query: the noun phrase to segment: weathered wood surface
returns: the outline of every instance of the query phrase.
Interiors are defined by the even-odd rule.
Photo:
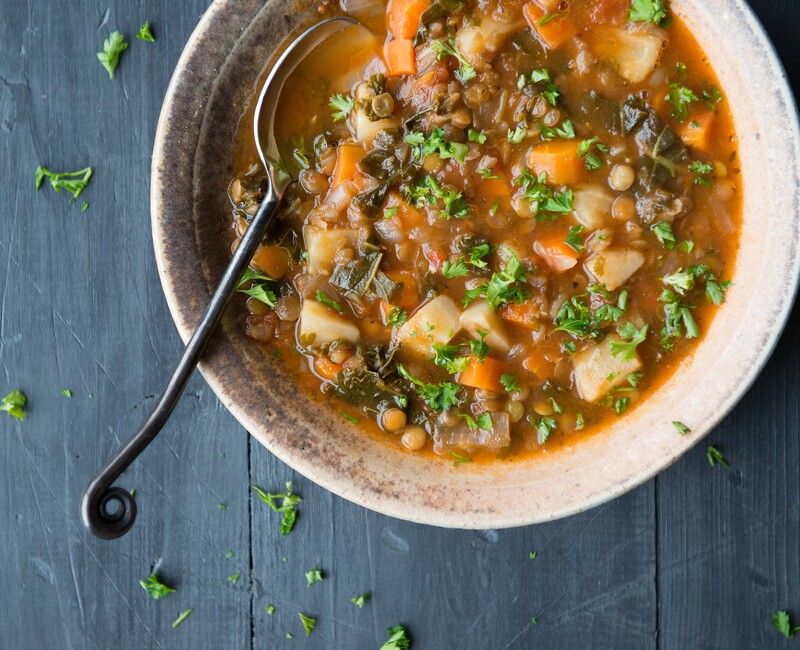
[[[655,480],[613,502],[557,523],[508,531],[448,531],[400,522],[366,511],[329,494],[293,473],[250,439],[197,376],[165,431],[124,479],[141,504],[141,518],[130,535],[116,542],[99,542],[86,534],[78,521],[78,498],[89,477],[142,419],[181,348],[162,296],[151,248],[148,209],[149,158],[159,107],[178,54],[206,5],[206,0],[56,3],[45,0],[0,0],[0,207],[0,394],[20,386],[31,398],[25,424],[0,416],[0,648],[276,648],[378,648],[389,624],[407,623],[419,648],[778,648],[786,644],[768,622],[774,610],[788,607],[800,615],[800,496],[799,317],[796,311],[772,361],[740,405],[708,439],[722,447],[734,469],[710,469],[701,446]],[[753,0],[797,86],[800,69],[800,5],[792,0]],[[33,192],[33,171],[40,162],[60,169],[95,165],[86,214],[52,191]],[[292,477],[304,500],[295,533],[284,539],[278,533],[278,519],[247,490],[251,482],[274,490]],[[133,42],[112,82],[94,59],[105,35],[114,28],[133,34],[144,19],[153,21],[157,44]],[[158,602],[149,599],[138,584],[156,560],[178,593]],[[319,617],[312,637],[304,638],[297,611]],[[319,565],[328,578],[308,588],[303,572]],[[351,605],[350,597],[371,590],[374,598],[363,610]],[[195,612],[175,631],[169,625],[188,606]],[[58,395],[62,386],[75,391],[72,400]],[[234,584],[226,578],[239,570],[242,577]],[[277,607],[272,617],[263,610],[269,602]]]

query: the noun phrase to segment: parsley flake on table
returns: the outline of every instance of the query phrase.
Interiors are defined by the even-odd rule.
[[[292,492],[292,481],[286,482],[286,492],[282,493],[268,493],[261,488],[255,485],[251,486],[261,500],[265,502],[274,512],[279,512],[283,514],[280,529],[282,535],[288,535],[292,530],[296,522],[297,514],[297,506],[303,499]]]
[[[306,636],[309,636],[316,626],[316,619],[312,617],[306,615],[301,612],[298,612],[298,615],[302,623]]]
[[[128,43],[119,31],[113,31],[105,40],[103,44],[103,51],[97,53],[97,58],[106,70],[110,79],[113,79],[115,71],[119,63],[120,56],[128,47]]]
[[[188,616],[192,614],[193,610],[192,608],[189,608],[180,613],[178,617],[173,621],[171,625],[172,629],[176,628],[188,618]]]
[[[532,560],[536,559],[537,555],[537,551],[529,551],[529,552],[528,556],[530,560]]]
[[[319,568],[315,568],[305,572],[305,576],[307,581],[307,587],[319,582],[323,581],[324,577],[322,570]]]
[[[395,625],[387,629],[387,633],[389,637],[385,643],[378,650],[409,650],[411,646],[411,639],[409,636],[407,628],[403,625]]]
[[[363,608],[367,602],[371,599],[371,592],[366,592],[362,594],[351,598],[350,602],[360,608]]]
[[[146,580],[141,580],[139,583],[146,592],[155,600],[159,600],[175,592],[175,589],[167,585],[160,580],[154,571]]]
[[[331,96],[329,100],[329,105],[333,110],[332,116],[334,121],[341,121],[347,118],[354,108],[354,99],[348,95],[344,95],[339,93]]]
[[[772,620],[772,624],[786,639],[791,638],[800,632],[800,626],[793,626],[789,613],[785,610],[780,610],[773,615]]]
[[[667,10],[663,0],[633,0],[628,15],[628,19],[632,22],[649,22],[658,25],[662,24],[667,16]]]
[[[68,398],[72,398],[73,396],[73,392],[71,389],[67,388],[63,388],[58,392],[64,397]]]
[[[274,614],[276,607],[272,604],[266,604],[264,608],[266,613],[271,616]]]
[[[671,422],[673,426],[679,434],[684,435],[691,432],[691,430],[688,426],[681,422],[676,420]]]
[[[227,577],[227,580],[233,584],[237,583],[241,576],[241,572],[237,571]]]
[[[59,193],[63,190],[72,195],[70,203],[77,199],[88,184],[93,174],[93,169],[88,167],[72,172],[54,172],[41,165],[37,167],[35,174],[35,186],[37,191],[40,190],[45,179],[47,179],[54,190]]]
[[[137,39],[147,42],[155,42],[155,37],[152,31],[150,22],[146,20],[142,24],[139,29],[136,35]]]
[[[25,409],[27,398],[25,394],[18,390],[13,390],[3,397],[0,403],[0,412],[5,412],[20,421],[24,421],[26,416]]]
[[[713,467],[717,465],[721,465],[727,468],[730,468],[730,464],[719,449],[713,445],[708,447],[706,454],[707,459],[710,465]]]

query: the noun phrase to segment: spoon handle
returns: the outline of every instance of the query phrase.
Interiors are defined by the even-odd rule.
[[[99,538],[115,539],[129,531],[135,521],[137,510],[135,501],[128,491],[112,485],[120,475],[144,450],[162,429],[177,403],[229,301],[241,277],[262,240],[275,213],[278,200],[270,183],[267,194],[238,246],[219,283],[166,388],[154,409],[137,433],[110,459],[89,485],[83,495],[81,507],[82,520],[87,529]]]

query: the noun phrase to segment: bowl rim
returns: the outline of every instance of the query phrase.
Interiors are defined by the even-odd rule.
[[[449,528],[505,528],[549,521],[581,512],[607,502],[644,483],[671,465],[698,443],[723,419],[750,388],[766,364],[787,324],[800,285],[800,260],[795,258],[780,308],[775,312],[774,325],[767,333],[753,363],[739,376],[734,390],[729,393],[713,415],[703,421],[702,429],[667,456],[647,467],[631,471],[626,480],[610,484],[587,499],[542,515],[510,514],[488,515],[428,510],[410,511],[404,501],[356,484],[345,474],[334,479],[314,465],[269,441],[263,431],[265,423],[256,421],[237,403],[236,396],[227,389],[224,379],[212,363],[200,362],[199,368],[204,378],[220,400],[245,429],[282,461],[309,479],[341,497],[374,511],[409,521]],[[194,330],[185,320],[180,310],[181,300],[165,262],[165,243],[168,239],[162,218],[164,185],[158,171],[165,158],[165,144],[171,127],[168,118],[174,109],[178,89],[190,68],[191,59],[210,32],[214,18],[222,9],[234,4],[233,0],[215,0],[205,12],[190,36],[179,58],[165,94],[155,134],[151,168],[151,223],[155,256],[160,280],[170,312],[182,341],[186,343]],[[791,126],[791,146],[795,156],[794,163],[800,166],[800,126],[797,106],[786,73],[775,48],[758,18],[745,0],[721,0],[735,12],[752,35],[766,65],[777,81],[779,100],[789,111],[788,122]],[[267,10],[272,3],[267,2],[261,10]]]

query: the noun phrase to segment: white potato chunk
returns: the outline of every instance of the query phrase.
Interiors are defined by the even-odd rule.
[[[356,343],[360,337],[360,331],[356,325],[330,308],[315,300],[307,299],[303,303],[300,316],[299,336],[302,343],[316,347],[328,344],[338,340]]]
[[[656,29],[644,31],[631,31],[609,26],[598,25],[589,30],[586,35],[591,50],[594,55],[612,65],[624,79],[637,84],[647,78],[657,64],[666,40],[664,33]]]
[[[497,21],[490,16],[483,14],[475,25],[467,25],[458,31],[455,38],[455,46],[473,66],[479,67],[483,64],[490,62],[493,55],[501,49],[509,35],[521,28],[525,24],[522,20],[512,23],[502,23]]]
[[[423,355],[430,355],[432,343],[447,344],[461,329],[459,309],[451,298],[446,296],[437,296],[423,305],[415,313],[398,331],[398,339],[401,347]]]
[[[380,132],[398,128],[399,124],[399,120],[395,118],[385,118],[372,121],[366,113],[360,109],[353,110],[352,120],[352,124],[355,130],[355,139],[369,149],[373,140]]]
[[[622,286],[643,264],[646,258],[640,251],[632,249],[606,249],[590,256],[585,263],[585,268],[597,282],[603,284],[608,290],[612,291]]]
[[[358,230],[341,228],[327,229],[312,225],[307,225],[303,231],[305,247],[308,253],[308,266],[311,273],[329,275],[334,267],[334,257],[339,250],[347,246],[356,246],[358,239]]]
[[[629,374],[640,369],[642,364],[637,354],[629,359],[625,359],[623,353],[615,356],[610,352],[611,341],[620,341],[619,337],[610,334],[601,342],[590,347],[572,356],[574,370],[573,375],[577,392],[582,399],[591,402],[597,401],[606,395],[609,391],[626,382]]]
[[[462,313],[460,319],[461,327],[467,331],[475,338],[480,338],[479,332],[486,332],[485,341],[492,349],[502,352],[506,352],[510,349],[511,344],[501,319],[484,299],[473,303]]]
[[[573,207],[575,216],[578,222],[587,229],[594,230],[602,228],[609,220],[613,199],[610,193],[598,185],[591,185],[574,190],[574,196]]]

